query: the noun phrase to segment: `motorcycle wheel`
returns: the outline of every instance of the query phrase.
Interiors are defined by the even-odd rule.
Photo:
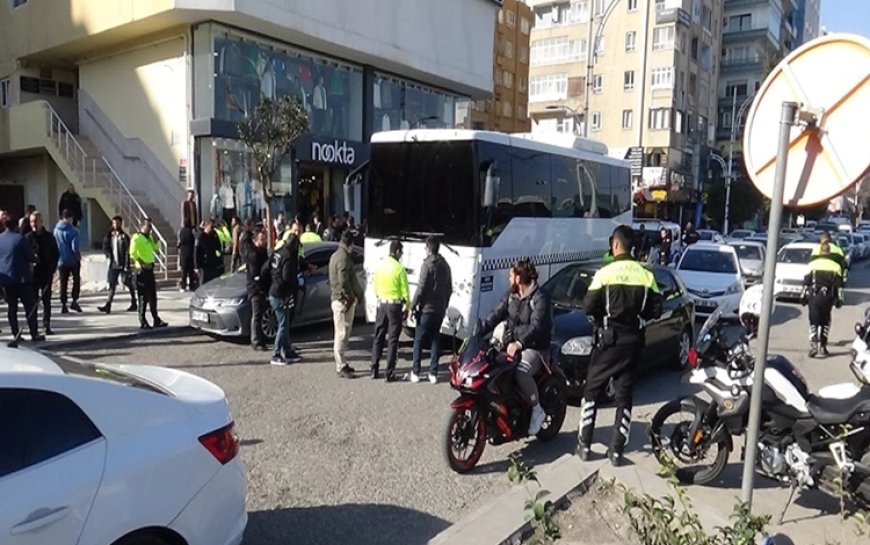
[[[448,417],[445,435],[445,457],[450,468],[457,473],[463,474],[472,470],[481,458],[486,442],[486,425],[478,410],[474,407],[466,409],[458,408],[452,410]]]
[[[726,466],[731,450],[726,437],[713,444],[709,444],[707,438],[703,439],[698,452],[693,455],[688,451],[688,432],[695,418],[694,414],[684,409],[681,400],[673,400],[659,409],[650,425],[650,436],[653,452],[661,465],[673,465],[674,473],[680,483],[704,485],[712,482],[719,477]],[[712,449],[716,450],[711,462],[704,461],[709,459]],[[680,415],[675,421],[667,422],[676,415]],[[672,430],[667,430],[665,426],[672,426]]]
[[[554,377],[544,383],[539,394],[541,405],[547,415],[541,429],[536,435],[537,439],[541,441],[549,441],[557,437],[565,420],[567,409],[567,401],[565,388],[559,379]]]

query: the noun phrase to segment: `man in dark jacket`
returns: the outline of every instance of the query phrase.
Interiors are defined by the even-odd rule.
[[[649,242],[646,231],[645,225],[641,224],[635,234],[633,249],[633,255],[635,259],[641,262],[645,262],[647,258],[649,250]]]
[[[535,375],[540,372],[549,353],[553,326],[552,310],[550,300],[546,293],[538,288],[536,268],[530,260],[524,259],[515,263],[509,271],[509,288],[502,300],[482,324],[481,333],[485,334],[493,330],[499,323],[506,321],[509,340],[506,350],[508,357],[519,361],[515,375],[516,382],[527,404],[532,407],[528,433],[533,436],[540,431],[547,414],[540,405]]]
[[[440,242],[437,237],[429,237],[426,241],[427,257],[424,261],[420,271],[419,283],[410,305],[417,321],[413,349],[413,363],[409,381],[415,383],[419,382],[422,352],[424,339],[429,338],[431,355],[428,377],[429,382],[433,384],[437,383],[438,363],[440,356],[440,327],[444,319],[452,292],[452,276],[450,267],[444,258],[439,254]]]
[[[274,365],[287,365],[302,360],[290,346],[289,329],[295,310],[299,268],[299,224],[295,222],[285,230],[284,243],[281,248],[272,254],[270,261],[271,285],[269,291],[269,303],[276,315],[277,321],[277,329],[273,355],[270,363]]]
[[[57,268],[59,256],[57,244],[53,234],[45,229],[41,213],[37,212],[32,213],[29,219],[31,230],[25,237],[33,257],[34,296],[43,304],[43,326],[45,335],[53,334],[50,324],[51,318],[51,301],[53,276]]]
[[[688,222],[683,232],[681,241],[683,247],[683,251],[685,251],[685,248],[698,242],[700,237],[692,223]]]
[[[333,348],[337,374],[343,378],[353,378],[355,370],[348,365],[345,354],[353,323],[357,304],[361,303],[364,295],[357,276],[353,256],[353,241],[350,232],[345,232],[342,236],[338,249],[331,257],[329,263],[329,282],[331,293],[331,306],[334,324],[334,344]]]
[[[177,237],[177,244],[179,264],[181,271],[181,278],[179,281],[179,287],[180,291],[190,290],[195,291],[198,286],[198,278],[196,272],[195,259],[194,255],[196,243],[196,234],[194,228],[190,226],[184,226],[179,231]]]
[[[0,211],[0,286],[4,290],[7,307],[7,316],[14,339],[9,343],[9,347],[16,347],[19,333],[18,310],[19,301],[23,303],[31,337],[34,342],[45,340],[38,332],[36,315],[34,311],[33,280],[31,268],[31,252],[23,237],[19,234],[7,228],[8,214],[4,211]]]
[[[136,311],[138,308],[135,289],[132,282],[129,251],[130,247],[130,238],[123,228],[123,219],[119,216],[113,216],[111,229],[103,239],[103,249],[109,264],[107,274],[107,279],[109,290],[107,301],[103,306],[98,307],[99,311],[107,314],[111,314],[111,307],[119,280],[123,274],[123,283],[129,290],[131,301],[128,311]]]
[[[70,184],[67,191],[63,193],[59,201],[58,209],[59,217],[64,218],[64,211],[70,211],[72,215],[72,225],[76,227],[78,226],[83,216],[81,198],[76,192],[74,184]]]
[[[670,231],[663,227],[660,232],[659,247],[659,264],[666,267],[670,262],[671,255],[672,239]]]
[[[264,229],[260,229],[256,233],[252,244],[245,253],[247,282],[246,287],[246,293],[251,303],[252,315],[250,330],[251,347],[255,350],[266,350],[266,341],[263,334],[262,323],[266,305],[266,298],[269,290],[271,275],[268,266],[269,259],[267,245],[268,232]]]
[[[202,231],[196,239],[195,248],[195,262],[196,268],[200,269],[202,277],[201,284],[205,284],[211,280],[219,277],[224,273],[223,250],[222,243],[216,231],[212,220],[206,220]]]
[[[66,209],[54,229],[54,235],[59,252],[58,269],[60,276],[60,298],[62,306],[61,313],[68,314],[70,308],[76,312],[83,312],[78,302],[81,282],[80,269],[81,254],[80,254],[78,229],[74,225],[74,212]],[[67,307],[68,295],[68,285],[72,276],[72,302]]]

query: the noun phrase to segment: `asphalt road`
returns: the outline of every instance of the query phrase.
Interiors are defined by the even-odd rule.
[[[226,391],[242,441],[241,454],[249,473],[248,507],[251,516],[244,545],[270,545],[275,543],[381,545],[420,545],[474,509],[480,502],[492,499],[508,488],[506,456],[519,448],[531,464],[547,463],[574,449],[579,410],[570,408],[561,436],[552,443],[514,443],[498,447],[487,446],[479,468],[472,475],[454,475],[443,460],[443,432],[453,392],[447,383],[443,364],[440,384],[385,383],[362,377],[352,380],[337,379],[331,357],[331,325],[297,331],[293,338],[305,361],[282,369],[266,364],[268,353],[253,353],[247,345],[217,340],[196,333],[178,337],[107,341],[64,351],[73,356],[94,361],[148,363],[184,369],[215,382]],[[795,304],[780,304],[775,315],[771,350],[795,361],[814,389],[832,383],[852,380],[848,367],[852,327],[870,301],[870,272],[861,268],[853,271],[844,308],[835,312],[831,343],[832,356],[827,360],[808,360],[806,310]],[[686,391],[677,373],[664,372],[641,381],[637,388],[631,448],[642,448],[646,424],[660,404]],[[358,370],[368,369],[371,326],[357,323],[351,343],[351,360]],[[599,416],[599,441],[607,441],[613,413],[604,410]],[[409,369],[410,344],[404,343],[400,352],[400,368]]]

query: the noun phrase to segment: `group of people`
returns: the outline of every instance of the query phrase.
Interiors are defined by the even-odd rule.
[[[636,260],[643,262],[649,261],[653,249],[658,247],[658,263],[664,266],[669,265],[673,257],[674,247],[674,236],[670,230],[664,227],[660,229],[659,233],[652,235],[646,231],[645,225],[641,224],[635,232],[631,253]],[[699,241],[700,237],[693,224],[688,221],[678,241],[683,249]]]

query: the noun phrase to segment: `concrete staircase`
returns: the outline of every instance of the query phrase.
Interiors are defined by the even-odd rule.
[[[160,243],[155,267],[158,277],[169,283],[180,278],[177,267],[176,233],[170,220],[148,199],[148,195],[130,190],[92,142],[84,136],[73,134],[50,105],[44,102],[46,149],[68,179],[82,196],[96,200],[108,216],[120,215],[130,232],[134,232],[145,216],[151,219],[155,234]]]

